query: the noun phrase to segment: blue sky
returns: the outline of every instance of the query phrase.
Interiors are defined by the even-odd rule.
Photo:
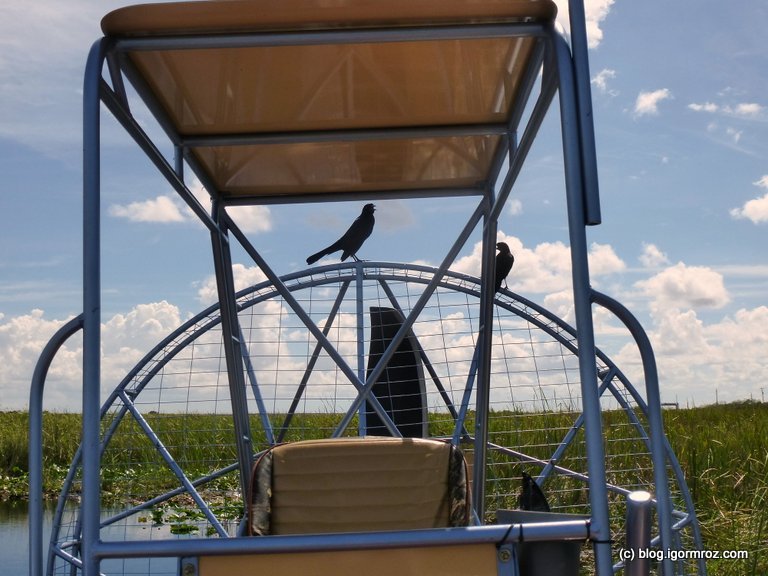
[[[731,1],[727,10],[711,1],[601,0],[586,3],[603,218],[603,224],[588,230],[594,286],[624,302],[643,322],[657,351],[663,400],[692,404],[762,397],[768,386],[768,259],[764,256],[768,231],[768,49],[764,44],[768,7],[762,0]],[[52,332],[81,310],[81,84],[87,50],[100,33],[99,18],[125,1],[71,0],[65,12],[57,1],[38,0],[33,3],[0,2],[0,191],[3,241],[0,254],[0,410],[26,407],[29,381],[37,356]],[[209,250],[209,239],[111,121],[106,121],[104,199],[104,352],[123,347],[128,357],[139,356],[177,324],[209,303],[212,271],[209,258],[191,262],[180,255]],[[498,226],[517,257],[509,287],[567,317],[571,316],[561,161],[556,114],[551,114]],[[468,199],[378,202],[376,231],[360,253],[364,259],[439,263],[472,204]],[[239,217],[256,245],[282,274],[302,269],[307,255],[342,232],[359,211],[362,202],[244,209]],[[73,340],[53,365],[46,408],[78,409],[80,344]],[[637,374],[637,360],[615,322],[597,313],[598,342],[627,374]],[[480,270],[474,241],[461,255],[454,268],[475,274]],[[241,254],[236,274],[243,286],[262,277]]]

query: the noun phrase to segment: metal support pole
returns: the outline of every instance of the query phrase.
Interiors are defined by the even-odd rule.
[[[236,446],[238,458],[241,490],[244,497],[248,494],[250,472],[253,465],[253,451],[244,375],[243,350],[240,338],[241,332],[238,319],[229,243],[223,229],[211,232],[214,265],[220,308],[223,343],[227,367]],[[213,212],[215,221],[221,226],[223,208],[214,202]]]
[[[647,551],[651,543],[651,520],[652,498],[651,494],[645,491],[635,491],[628,495],[626,505],[626,537],[625,548],[627,555],[624,572],[625,576],[648,576],[650,572],[650,559],[646,556],[641,558],[641,551]]]
[[[586,31],[584,0],[568,0],[572,57],[575,80],[575,94],[578,113],[579,136],[581,149],[584,209],[585,221],[586,225],[596,225],[601,223],[601,211],[600,207],[592,105],[591,92],[591,81],[588,54],[588,41]]]
[[[473,501],[476,512],[481,521],[484,517],[485,507],[485,479],[488,435],[488,417],[490,401],[490,377],[492,358],[492,335],[494,288],[495,241],[497,233],[497,223],[495,219],[489,219],[487,211],[483,228],[480,303],[479,349],[477,369],[477,379],[474,458],[473,477]],[[486,209],[493,203],[492,192],[488,193]]]
[[[89,54],[85,70],[83,104],[83,336],[82,445],[83,449],[82,512],[83,521],[82,542],[83,576],[97,576],[99,571],[99,560],[94,552],[100,537],[99,525],[100,503],[100,370],[101,339],[100,248],[100,81],[105,55],[106,41],[102,39],[93,44]]]
[[[594,331],[592,319],[592,293],[589,277],[585,214],[579,127],[571,55],[563,37],[555,36],[553,40],[557,58],[560,89],[559,94],[570,240],[574,304],[578,342],[578,351],[590,491],[591,521],[591,534],[594,545],[597,574],[603,576],[612,574],[610,534],[600,400],[598,393],[595,353]]]
[[[364,274],[362,262],[356,262],[355,268],[356,282],[356,320],[357,342],[357,373],[360,382],[365,382],[366,378],[365,359],[365,332],[364,309],[364,288],[363,284]],[[358,436],[366,436],[367,430],[366,403],[360,405],[358,412]]]

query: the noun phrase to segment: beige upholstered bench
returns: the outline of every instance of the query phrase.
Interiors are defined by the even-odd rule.
[[[466,463],[461,452],[449,443],[437,439],[367,437],[302,441],[277,446],[263,453],[254,466],[249,497],[249,535],[358,532],[465,526],[469,524],[470,508]]]

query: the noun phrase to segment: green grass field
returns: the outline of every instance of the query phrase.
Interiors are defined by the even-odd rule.
[[[711,575],[768,575],[768,403],[744,402],[665,411],[665,426],[669,440],[684,470],[699,516],[706,549],[712,551],[749,550],[749,560],[710,560],[707,565]],[[27,499],[28,417],[26,412],[0,412],[0,500]],[[65,413],[47,413],[44,418],[44,448],[45,490],[48,497],[55,499],[79,442],[80,415]],[[228,425],[221,416],[199,415],[194,440],[184,449],[195,452],[189,460],[207,461],[234,456],[227,436]],[[141,483],[149,491],[156,489],[153,483],[165,481],[156,469],[143,469],[140,464],[132,467],[131,473],[142,478]],[[136,451],[136,447],[113,445],[106,455],[105,468],[109,468],[109,461]],[[190,426],[188,420],[163,414],[163,425],[170,434],[176,433],[174,427]],[[558,414],[539,415],[541,429],[560,426]],[[305,422],[310,426],[327,427],[329,415],[303,416],[319,422]],[[115,481],[114,496],[119,499],[121,482]],[[133,456],[137,462],[152,460]],[[146,450],[153,449],[147,442]]]

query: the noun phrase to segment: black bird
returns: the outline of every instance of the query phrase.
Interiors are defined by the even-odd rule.
[[[518,501],[519,509],[524,510],[546,512],[550,512],[550,507],[544,494],[538,484],[534,481],[532,477],[525,472],[522,472],[522,486]]]
[[[346,260],[350,255],[355,261],[359,261],[356,254],[364,242],[370,235],[373,229],[375,223],[374,214],[375,208],[374,204],[370,203],[364,206],[360,215],[352,224],[342,237],[334,243],[320,251],[308,257],[305,262],[310,265],[317,261],[324,256],[342,250],[341,261]]]
[[[511,270],[514,263],[514,257],[511,252],[509,246],[504,242],[497,242],[496,247],[500,252],[496,255],[495,264],[495,291],[498,291],[501,287],[502,281],[506,284],[506,278]]]

